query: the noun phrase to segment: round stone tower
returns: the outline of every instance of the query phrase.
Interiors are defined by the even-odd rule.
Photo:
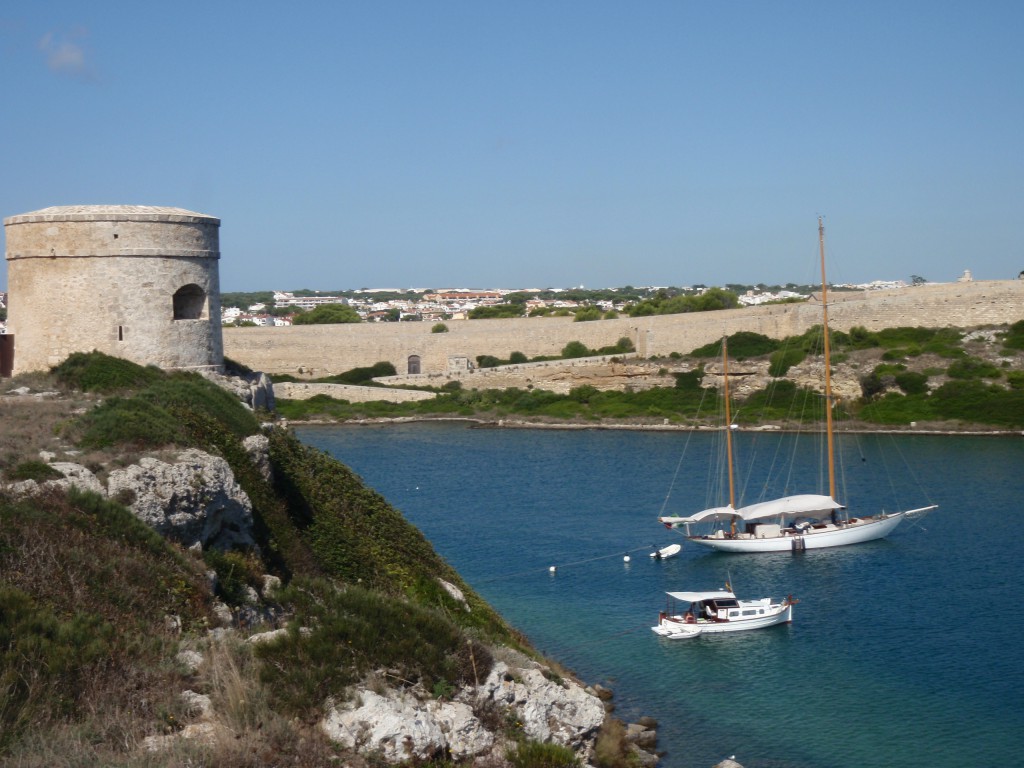
[[[13,373],[49,369],[74,352],[96,350],[144,365],[152,364],[167,369],[222,370],[223,354],[219,289],[219,218],[171,207],[133,206],[59,206],[5,218],[9,300],[8,333],[14,336]]]

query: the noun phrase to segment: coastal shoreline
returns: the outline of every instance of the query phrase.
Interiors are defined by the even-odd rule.
[[[542,422],[514,419],[492,419],[477,417],[456,417],[405,416],[339,420],[287,420],[287,426],[385,426],[412,423],[435,422],[465,422],[482,429],[594,430],[670,432],[716,432],[725,428],[697,425],[634,423],[608,423]],[[840,430],[839,434],[872,434],[1003,437],[1024,437],[1024,430],[929,428],[909,428],[892,429],[859,426]],[[773,425],[734,428],[740,432],[796,433],[809,431]]]

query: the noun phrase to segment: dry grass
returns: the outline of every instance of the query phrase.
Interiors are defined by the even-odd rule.
[[[11,467],[24,460],[38,457],[40,451],[46,450],[62,456],[71,448],[58,437],[58,428],[71,416],[74,406],[70,401],[54,397],[46,398],[27,395],[0,395],[0,424],[4,425],[0,433],[0,469]]]

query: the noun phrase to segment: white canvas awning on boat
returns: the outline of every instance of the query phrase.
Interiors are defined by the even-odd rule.
[[[762,519],[780,515],[787,516],[809,515],[841,509],[845,507],[826,495],[804,494],[784,497],[739,508],[737,512],[744,520],[749,521]]]
[[[733,592],[721,590],[715,591],[703,591],[667,592],[666,594],[675,599],[687,602],[696,602],[711,599],[736,599]]]
[[[736,510],[730,505],[723,507],[717,507],[703,510],[690,516],[682,517],[660,517],[659,521],[663,523],[671,525],[678,524],[689,524],[711,519],[720,518],[728,519],[738,514]]]

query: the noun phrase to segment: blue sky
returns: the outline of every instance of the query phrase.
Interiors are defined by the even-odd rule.
[[[0,5],[0,59],[4,98],[0,127],[0,215],[6,217],[54,205],[125,204],[177,206],[221,217],[222,290],[396,287],[541,287],[810,282],[814,280],[818,215],[825,215],[831,279],[854,282],[921,275],[935,282],[952,280],[969,268],[977,279],[1014,278],[1024,267],[1024,2],[890,2],[605,2],[598,0],[307,2],[35,2]]]

